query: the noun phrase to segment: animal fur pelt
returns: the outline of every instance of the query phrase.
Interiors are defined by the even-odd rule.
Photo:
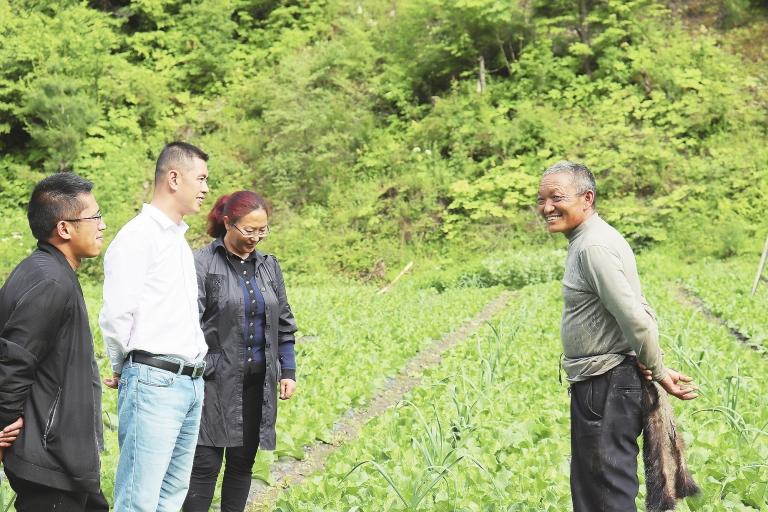
[[[663,512],[675,509],[676,500],[698,494],[699,490],[688,469],[684,456],[684,443],[682,437],[677,435],[673,412],[666,391],[654,382],[646,382],[643,387],[643,456],[645,467],[646,493],[646,512]]]

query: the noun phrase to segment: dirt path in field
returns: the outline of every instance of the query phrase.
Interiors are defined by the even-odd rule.
[[[747,347],[748,347],[766,357],[768,357],[768,350],[762,345],[751,342],[750,338],[735,328],[728,325],[726,321],[708,308],[704,302],[699,297],[679,285],[676,289],[676,294],[679,301],[685,305],[689,306],[702,313],[705,318],[710,321],[721,325],[726,328],[737,341]]]
[[[271,469],[277,485],[270,487],[260,481],[254,480],[249,498],[249,512],[263,512],[270,511],[283,489],[298,485],[309,475],[323,468],[328,457],[345,443],[357,438],[361,429],[368,421],[384,412],[397,403],[409,392],[420,384],[424,370],[440,364],[442,354],[459,344],[477,331],[482,325],[505,307],[514,293],[505,290],[497,298],[490,302],[472,319],[434,344],[426,348],[407,363],[404,369],[386,384],[365,408],[351,410],[334,426],[330,435],[331,441],[326,443],[318,441],[306,450],[306,457],[303,461],[289,460],[276,462]]]

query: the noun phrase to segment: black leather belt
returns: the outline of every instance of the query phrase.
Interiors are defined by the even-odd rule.
[[[631,355],[626,355],[624,359],[620,364],[621,365],[637,365],[638,361],[637,356]]]
[[[150,353],[136,350],[129,353],[129,358],[134,362],[143,364],[178,374],[181,367],[181,373],[179,374],[189,376],[194,379],[202,376],[205,369],[205,361],[195,364],[183,363],[178,363],[160,358]]]

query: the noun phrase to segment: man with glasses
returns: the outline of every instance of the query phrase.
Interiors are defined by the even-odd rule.
[[[102,445],[101,390],[86,306],[76,273],[83,259],[99,256],[106,227],[92,192],[93,183],[66,171],[40,181],[34,189],[28,207],[28,219],[31,230],[38,242],[36,250],[16,267],[0,291],[0,426],[13,425],[0,436],[0,453],[10,485],[17,494],[15,505],[17,512],[80,511],[108,511],[108,505],[100,490],[99,451]]]
[[[544,171],[539,187],[538,210],[552,233],[564,233],[569,243],[563,282],[564,306],[561,329],[564,358],[563,365],[570,383],[571,407],[571,489],[574,512],[636,511],[635,500],[639,486],[637,474],[638,437],[642,431],[641,387],[643,378],[655,380],[670,394],[684,400],[696,398],[695,388],[685,385],[691,378],[663,366],[655,315],[643,296],[633,251],[621,235],[598,215],[595,209],[596,195],[595,178],[584,164],[562,161]]]
[[[105,258],[104,304],[99,319],[114,374],[104,381],[107,386],[118,389],[119,442],[120,450],[115,482],[114,511],[176,511],[180,509],[187,491],[198,432],[203,398],[203,381],[204,359],[207,349],[198,317],[196,272],[192,253],[184,235],[188,227],[182,217],[198,212],[208,192],[207,155],[197,147],[183,142],[173,142],[164,147],[156,163],[154,192],[151,204],[145,204],[140,214],[121,229],[107,251]]]

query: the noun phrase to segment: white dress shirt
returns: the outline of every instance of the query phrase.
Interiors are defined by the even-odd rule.
[[[178,358],[188,362],[199,362],[208,350],[199,322],[196,272],[192,253],[184,235],[189,226],[183,222],[176,224],[159,209],[149,204],[144,204],[142,212],[126,224],[118,233],[107,250],[104,260],[105,277],[103,291],[103,306],[98,318],[114,373],[121,373],[124,360],[130,351],[139,350]]]

